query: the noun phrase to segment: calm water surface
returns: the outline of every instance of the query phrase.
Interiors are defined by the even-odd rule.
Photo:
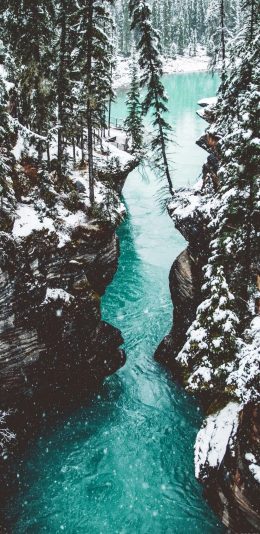
[[[186,244],[166,214],[161,214],[154,198],[159,185],[151,172],[145,181],[138,172],[132,172],[123,191],[129,215],[118,231],[121,243],[121,253],[118,271],[103,300],[103,318],[122,330],[128,359],[126,366],[106,382],[99,393],[87,407],[82,408],[54,428],[48,430],[31,449],[20,471],[21,492],[12,504],[13,533],[56,533],[63,531],[72,534],[163,534],[204,532],[210,534],[222,532],[222,527],[203,499],[201,487],[194,478],[193,445],[202,417],[196,403],[172,382],[166,371],[153,361],[153,353],[161,339],[168,331],[171,323],[172,309],[168,286],[168,273],[173,260]],[[204,129],[203,121],[194,115],[198,98],[215,95],[217,80],[206,74],[168,75],[166,82],[170,103],[170,120],[174,123],[176,144],[174,148],[175,186],[194,182],[199,175],[205,155],[194,143]],[[125,112],[124,93],[120,92],[113,113],[122,118]]]

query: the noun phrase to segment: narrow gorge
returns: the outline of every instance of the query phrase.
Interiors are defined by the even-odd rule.
[[[260,72],[259,4],[252,0],[97,0],[0,0],[0,513],[0,534],[89,534],[183,534],[206,533],[255,534],[260,531],[260,178],[259,102]]]
[[[196,532],[206,527],[208,533],[222,532],[222,526],[203,499],[202,490],[194,475],[193,445],[203,417],[197,403],[173,382],[170,374],[153,360],[153,354],[171,322],[171,303],[168,285],[168,273],[173,260],[185,246],[185,241],[174,228],[167,214],[162,214],[156,199],[158,184],[156,176],[147,168],[143,178],[137,170],[130,174],[123,191],[128,215],[118,231],[121,252],[118,269],[102,300],[102,324],[108,333],[109,345],[106,336],[100,337],[103,349],[92,362],[99,361],[104,370],[104,360],[119,367],[124,360],[122,351],[117,348],[124,341],[123,348],[127,357],[127,364],[119,372],[107,379],[85,406],[78,410],[72,406],[70,413],[40,429],[40,439],[28,447],[22,462],[15,465],[19,483],[7,506],[6,519],[11,531],[20,533],[35,529],[40,532],[55,532],[62,530],[69,532],[121,532],[124,527],[127,532],[181,532],[184,527],[187,532]],[[185,74],[165,77],[168,92],[178,98],[178,104],[171,111],[179,147],[175,154],[177,168],[176,179],[178,186],[188,186],[193,175],[194,182],[198,176],[204,159],[202,151],[195,143],[203,131],[203,122],[195,114],[197,100],[215,93],[219,81],[206,74]],[[111,255],[111,244],[100,261],[104,268],[111,264],[110,273],[114,275],[116,254]],[[113,111],[116,115],[122,112],[125,95],[121,91]],[[98,278],[93,284],[95,293],[103,293]],[[75,390],[86,377],[80,368]],[[60,309],[62,303],[55,301],[51,306]],[[118,249],[112,233],[113,251]],[[73,260],[82,261],[82,256]],[[111,349],[111,359],[107,358]]]

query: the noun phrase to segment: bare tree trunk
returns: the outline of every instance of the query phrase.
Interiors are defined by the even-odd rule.
[[[109,137],[111,135],[110,130],[111,132],[111,111],[112,103],[112,99],[110,96],[108,107],[108,133]]]
[[[93,0],[88,0],[88,12],[87,33],[88,37],[87,42],[87,88],[88,93],[87,102],[87,120],[88,142],[88,160],[89,182],[89,198],[92,206],[94,202],[94,186],[93,163],[93,128],[92,113],[91,90],[92,66],[93,42]]]
[[[76,161],[76,155],[75,142],[75,138],[73,135],[72,139],[73,153],[73,163],[75,167]]]
[[[157,110],[159,125],[159,131],[161,147],[162,156],[164,169],[165,173],[168,183],[170,193],[173,197],[174,193],[173,184],[171,178],[166,150],[165,136],[164,135],[162,126],[161,121],[160,112],[159,114]]]
[[[65,65],[65,55],[66,33],[66,15],[64,9],[62,13],[61,25],[60,48],[59,66],[58,83],[58,145],[58,153],[57,155],[59,171],[61,173],[62,169],[63,147],[63,137],[62,133],[63,121],[64,93],[64,87]]]
[[[251,42],[253,40],[254,32],[254,24],[255,6],[255,0],[251,0],[251,12],[250,29],[250,38]]]
[[[225,81],[226,68],[225,64],[226,56],[225,37],[225,15],[224,0],[221,0],[220,8],[221,26],[221,49],[222,69],[222,83],[226,82]]]
[[[49,173],[50,171],[50,144],[48,140],[47,142],[46,150],[47,152],[47,166]]]
[[[81,144],[82,160],[82,164],[84,161],[85,156],[84,151],[84,134],[83,125],[83,121],[81,121]]]

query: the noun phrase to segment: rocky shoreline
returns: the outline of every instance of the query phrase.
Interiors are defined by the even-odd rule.
[[[119,198],[127,176],[138,164],[138,159],[128,154],[117,151],[115,160],[113,152],[106,173],[106,164],[109,160],[109,142],[104,157],[100,153],[95,192],[96,201],[94,207],[89,205],[87,191],[87,169],[81,167],[61,179],[55,171],[50,172],[38,170],[36,159],[24,155],[19,161],[12,153],[11,149],[19,140],[19,133],[15,132],[6,151],[9,155],[9,175],[6,181],[0,216],[0,378],[1,440],[0,470],[3,477],[2,496],[6,498],[15,481],[14,465],[15,460],[50,417],[57,417],[83,402],[99,387],[103,380],[124,365],[126,357],[122,347],[123,339],[119,330],[102,320],[101,311],[101,297],[112,280],[117,269],[119,253],[119,242],[115,231],[124,216],[124,207]]]
[[[204,426],[198,436],[195,448],[195,461],[202,463],[196,467],[196,476],[203,484],[205,497],[231,533],[255,533],[260,531],[260,503],[259,483],[252,473],[256,461],[254,456],[246,451],[259,451],[260,431],[260,413],[259,404],[252,402],[247,403],[244,407],[232,402],[221,411],[226,402],[224,390],[222,396],[213,387],[204,391],[198,388],[195,393],[208,417]],[[218,162],[218,154],[216,148],[219,138],[207,131],[197,143],[210,154],[203,169],[203,180],[193,189],[178,190],[167,208],[176,227],[188,242],[188,246],[174,262],[169,277],[170,291],[174,307],[173,314],[173,325],[171,331],[162,341],[155,354],[156,359],[171,370],[174,379],[186,387],[192,370],[182,364],[178,356],[186,340],[186,335],[196,316],[196,310],[202,301],[203,269],[209,259],[209,245],[212,238],[210,230],[211,211],[214,207],[214,190],[216,186]],[[218,428],[217,418],[232,405],[238,415],[237,422],[230,431],[231,436],[228,440],[220,463],[212,466],[206,454],[202,461],[204,447],[208,455],[214,449]],[[205,104],[201,116],[211,124],[214,118],[214,103]],[[227,430],[229,422],[228,417],[222,421],[222,435]],[[207,443],[207,423],[211,428],[212,442]],[[249,463],[252,459],[253,463],[250,471]]]

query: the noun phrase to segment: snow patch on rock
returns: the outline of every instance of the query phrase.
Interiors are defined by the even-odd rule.
[[[217,103],[218,98],[216,96],[212,97],[204,98],[198,101],[198,105],[204,108],[205,107],[211,106],[215,106]]]
[[[245,454],[245,458],[249,463],[250,461],[249,469],[253,475],[256,481],[260,484],[260,465],[257,464],[257,461],[253,453],[247,453]]]
[[[48,217],[44,217],[40,221],[40,215],[36,211],[34,206],[21,203],[17,209],[16,215],[17,217],[14,224],[13,231],[13,236],[17,238],[27,237],[34,230],[38,230],[47,229],[50,231],[54,231],[54,224],[52,219]]]
[[[75,298],[71,294],[60,288],[47,288],[45,299],[44,298],[43,304],[46,304],[55,301],[61,300],[67,303],[71,302]]]
[[[239,413],[241,409],[240,403],[231,402],[217,413],[206,418],[202,427],[197,436],[195,447],[195,476],[199,479],[207,478],[207,469],[219,468],[225,455],[227,447],[232,438],[236,433],[238,425]]]
[[[15,221],[12,232],[14,237],[19,239],[27,237],[34,231],[48,230],[50,232],[55,232],[59,240],[58,246],[61,247],[71,240],[71,231],[78,226],[86,224],[87,220],[86,215],[83,211],[79,210],[75,213],[71,213],[67,210],[59,203],[56,205],[56,212],[52,218],[43,212],[37,211],[33,204],[26,204],[20,203],[17,208]]]

